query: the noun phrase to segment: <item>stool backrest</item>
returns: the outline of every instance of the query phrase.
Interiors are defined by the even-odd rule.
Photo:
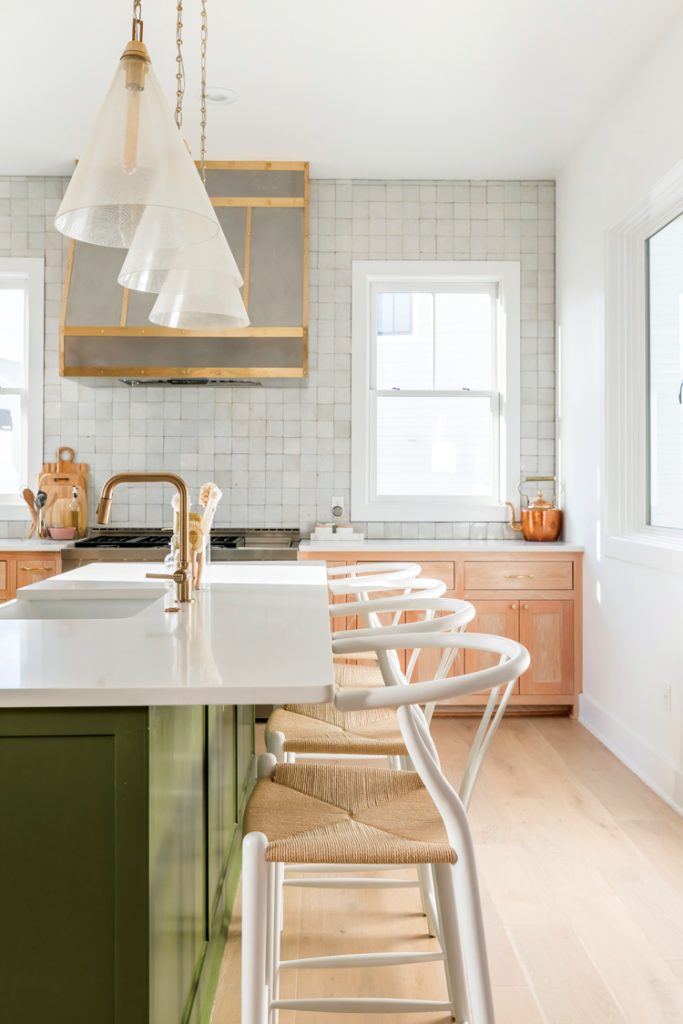
[[[350,566],[327,567],[329,591],[335,596],[353,595],[358,598],[371,593],[397,589],[397,584],[415,579],[423,569],[418,563],[400,562],[387,562],[385,563],[360,563]]]
[[[486,634],[429,632],[424,623],[415,623],[416,629],[408,633],[389,628],[374,630],[370,636],[356,636],[332,641],[335,654],[349,654],[375,650],[386,686],[369,690],[338,690],[334,702],[341,711],[391,707],[399,709],[399,723],[410,757],[446,822],[468,806],[483,759],[503,716],[511,692],[517,679],[529,667],[530,655],[522,645],[508,638]],[[491,690],[457,793],[450,785],[442,773],[437,752],[429,732],[429,725],[420,705],[481,692]],[[402,649],[476,650],[498,655],[499,663],[491,667],[453,677],[438,676],[431,680],[405,685],[407,681],[400,667],[398,651]]]
[[[332,635],[335,640],[360,638],[374,635],[377,630],[390,628],[398,634],[415,632],[416,628],[426,632],[463,631],[475,617],[475,609],[469,602],[459,599],[440,597],[446,588],[442,581],[419,578],[411,583],[410,592],[397,596],[382,597],[345,604],[344,611],[346,615],[357,615],[366,625],[353,630],[337,631]],[[444,651],[436,673],[438,678],[447,675],[458,653],[457,649],[449,649]],[[417,647],[408,658],[404,678],[410,682],[421,651]],[[423,614],[421,619],[400,623],[401,618],[408,612]],[[378,617],[383,614],[393,614],[389,626]],[[398,656],[388,651],[386,657],[394,659]],[[338,615],[340,606],[331,606]],[[423,591],[419,593],[419,584],[423,584]]]

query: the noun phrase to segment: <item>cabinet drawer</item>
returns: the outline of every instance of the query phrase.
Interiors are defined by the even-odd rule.
[[[539,561],[525,559],[512,561],[466,561],[465,566],[465,591],[490,590],[571,590],[573,586],[573,561]]]
[[[47,559],[17,560],[16,565],[16,585],[17,589],[43,580],[55,575],[58,571],[57,561],[53,558],[45,558]]]

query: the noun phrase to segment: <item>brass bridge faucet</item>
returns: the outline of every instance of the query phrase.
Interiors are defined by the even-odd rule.
[[[192,579],[190,557],[189,512],[189,495],[186,483],[179,475],[172,473],[132,473],[123,472],[111,476],[103,485],[96,513],[97,523],[104,525],[108,524],[114,490],[122,483],[167,483],[176,487],[179,497],[178,529],[179,533],[179,562],[177,570],[170,574],[147,573],[145,578],[171,580],[175,582],[178,603],[186,603],[191,601],[191,585]]]

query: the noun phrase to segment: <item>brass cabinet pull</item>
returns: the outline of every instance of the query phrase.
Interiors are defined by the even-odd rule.
[[[516,603],[511,603],[510,608],[512,610],[516,610],[517,608],[517,607]]]
[[[534,578],[533,574],[527,573],[525,574],[504,574],[503,578],[508,579],[530,579]]]
[[[529,609],[529,605],[525,603],[522,607],[523,607],[523,610],[527,610]]]

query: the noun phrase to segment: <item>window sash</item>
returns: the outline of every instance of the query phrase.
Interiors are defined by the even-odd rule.
[[[498,312],[499,290],[497,282],[431,282],[426,279],[417,281],[404,281],[380,283],[373,284],[370,291],[370,388],[376,388],[377,384],[378,339],[388,337],[376,331],[377,315],[377,298],[379,294],[392,294],[397,293],[422,295],[485,294],[489,296],[491,301],[490,359],[491,387],[495,391],[498,387],[499,360],[498,355],[499,316]],[[435,390],[437,366],[436,349],[436,306],[432,328],[432,377]]]
[[[369,499],[374,502],[389,502],[398,500],[415,504],[436,501],[456,501],[489,504],[498,504],[500,489],[500,421],[501,397],[498,392],[488,391],[440,390],[385,391],[371,389],[369,393],[370,407],[368,441],[368,470],[369,474],[368,487]],[[468,494],[427,494],[423,495],[405,494],[379,494],[377,490],[378,474],[377,456],[378,438],[377,434],[378,418],[377,403],[380,398],[400,399],[405,398],[416,398],[433,399],[444,398],[461,400],[476,399],[489,399],[491,405],[492,423],[492,485],[490,494],[473,496]]]

